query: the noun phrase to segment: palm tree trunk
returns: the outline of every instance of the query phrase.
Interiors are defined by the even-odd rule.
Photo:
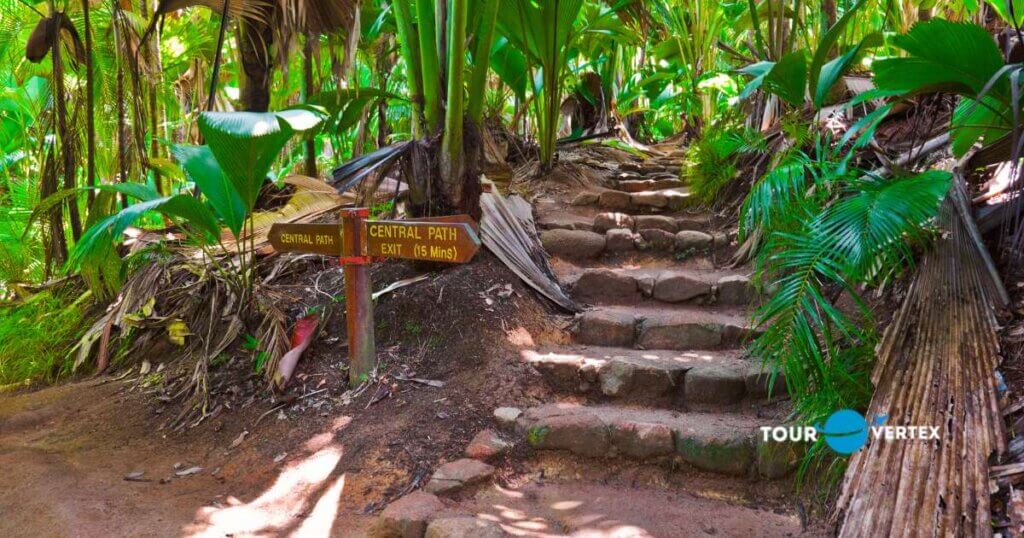
[[[241,108],[246,111],[259,112],[265,112],[269,110],[271,73],[272,66],[271,49],[273,42],[273,34],[268,24],[262,21],[252,20],[243,20],[239,22],[240,28],[238,45],[241,57]]]
[[[303,101],[307,101],[312,96],[314,92],[313,61],[314,49],[317,43],[317,36],[307,35],[304,41],[303,56]],[[304,153],[304,174],[310,177],[318,177],[315,140],[311,137],[307,137],[305,141]]]
[[[86,184],[91,187],[96,187],[95,160],[95,107],[93,57],[93,45],[90,18],[90,11],[89,0],[82,0],[83,19],[85,47],[86,90],[86,136],[87,142],[86,153],[87,157],[86,168]],[[95,193],[91,188],[88,192],[88,200],[90,205],[94,199]]]
[[[52,73],[54,88],[54,100],[57,123],[57,137],[59,141],[62,160],[63,189],[72,189],[76,187],[75,174],[76,170],[74,152],[75,143],[67,122],[67,98],[65,88],[61,49],[62,43],[60,36],[61,28],[55,19],[56,31],[51,44],[52,64]],[[76,197],[71,197],[68,202],[68,206],[73,238],[76,242],[80,238],[82,231],[82,226]],[[62,13],[57,17],[64,17]]]

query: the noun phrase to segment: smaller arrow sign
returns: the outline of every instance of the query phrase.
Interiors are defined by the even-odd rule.
[[[293,224],[277,223],[272,225],[268,238],[271,244],[277,252],[289,252],[312,253],[334,256],[342,256],[342,227],[339,223],[327,224]]]
[[[429,221],[367,221],[365,241],[368,256],[409,259],[454,263],[467,263],[480,248],[480,240],[472,226],[466,222],[445,222],[437,220]]]

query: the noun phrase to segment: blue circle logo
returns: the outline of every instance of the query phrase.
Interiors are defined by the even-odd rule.
[[[858,412],[848,409],[844,409],[834,413],[827,419],[823,428],[819,428],[819,432],[824,435],[825,441],[832,450],[843,455],[850,455],[862,448],[866,444],[868,437],[868,425],[866,419]]]

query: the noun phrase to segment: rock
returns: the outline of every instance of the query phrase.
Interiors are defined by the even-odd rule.
[[[667,273],[669,274],[659,275],[655,282],[652,293],[653,297],[658,300],[666,302],[680,302],[711,293],[711,285],[688,275]]]
[[[745,374],[737,371],[719,366],[698,366],[689,370],[684,376],[684,397],[687,404],[729,405],[740,402],[746,393]]]
[[[466,448],[465,453],[467,457],[479,460],[486,460],[506,452],[511,448],[512,444],[502,438],[492,430],[486,429],[480,432],[474,437]]]
[[[599,206],[606,209],[619,210],[625,210],[631,208],[631,201],[630,194],[622,191],[609,190],[601,193],[598,202]]]
[[[522,410],[514,407],[499,407],[494,410],[493,415],[500,428],[506,431],[513,431],[517,420],[522,414]]]
[[[712,244],[714,248],[718,248],[728,246],[731,242],[728,235],[724,233],[716,232],[712,234],[713,239]]]
[[[594,232],[578,230],[547,230],[542,232],[540,238],[543,246],[550,256],[560,256],[572,259],[586,259],[598,257],[603,251],[605,247],[605,236]]]
[[[731,275],[720,278],[717,284],[717,299],[719,303],[729,305],[746,305],[751,303],[754,299],[756,294],[753,283],[748,277],[740,275]]]
[[[599,200],[599,193],[592,192],[586,191],[588,192],[583,192],[575,196],[571,202],[571,205],[576,206],[586,206],[595,205]]]
[[[436,494],[446,494],[458,491],[465,487],[485,481],[493,475],[494,467],[474,459],[464,458],[443,465],[435,471],[430,480],[424,488],[426,492]]]
[[[664,250],[671,251],[675,244],[675,235],[670,232],[658,229],[640,229],[639,233],[648,246],[656,250]]]
[[[635,243],[636,235],[628,229],[619,228],[609,230],[606,234],[606,251],[612,253],[633,251],[636,248]]]
[[[435,495],[421,491],[416,491],[405,496],[388,505],[382,512],[369,534],[373,538],[420,538],[424,536],[429,521],[444,510],[444,505]]]
[[[540,449],[559,449],[590,457],[600,457],[606,454],[609,441],[608,429],[602,420],[593,414],[579,413],[571,413],[561,414],[549,407],[535,409],[541,416],[530,417],[528,411],[526,419],[530,424],[526,430],[526,437],[531,446]]]
[[[747,373],[745,379],[746,389],[751,398],[757,399],[778,398],[784,397],[787,393],[785,375],[780,371],[772,384],[771,380],[770,369],[763,365],[753,365]]]
[[[577,391],[585,391],[586,388],[580,374],[584,364],[584,357],[577,355],[566,355],[552,354],[545,356],[538,356],[534,358],[528,358],[526,362],[532,365],[544,378],[547,383],[560,390]]]
[[[674,449],[674,443],[672,429],[666,425],[642,423],[627,421],[620,421],[612,424],[610,428],[610,441],[619,453],[642,459],[653,457],[670,455]]]
[[[629,347],[633,345],[636,322],[635,314],[627,311],[594,310],[583,313],[580,317],[576,337],[581,343],[614,347]]]
[[[642,294],[647,297],[652,297],[656,279],[656,277],[648,275],[649,276],[642,276],[637,279],[638,288]]]
[[[648,191],[644,192],[641,192],[630,194],[632,205],[640,207],[663,208],[668,206],[668,200],[665,191]]]
[[[573,295],[580,300],[585,301],[636,299],[638,295],[638,290],[636,280],[628,274],[614,271],[610,269],[592,269],[584,272],[576,282],[573,288]]]
[[[678,232],[675,236],[675,246],[676,250],[681,252],[692,251],[704,251],[711,247],[713,239],[712,236],[706,233],[692,230],[685,230]]]
[[[642,215],[634,217],[636,229],[654,229],[663,230],[667,232],[674,233],[678,232],[678,226],[675,219],[671,217],[660,215]]]
[[[640,363],[617,357],[604,364],[598,371],[601,392],[610,397],[635,396],[653,398],[661,396],[668,392],[675,387],[681,371],[654,367],[649,363]]]
[[[594,219],[592,230],[599,233],[606,233],[608,230],[622,228],[632,230],[634,225],[634,220],[632,216],[623,213],[609,212],[598,214]]]
[[[710,223],[708,219],[703,217],[686,216],[684,217],[680,217],[676,219],[677,226],[680,231],[684,231],[688,230],[695,231],[704,231],[710,229]]]
[[[497,524],[473,517],[459,517],[457,518],[443,518],[432,521],[427,528],[425,538],[501,538],[506,535]]]
[[[777,442],[771,439],[764,441],[763,437],[759,437],[756,449],[757,465],[758,474],[762,477],[769,479],[776,479],[786,477],[795,470],[803,457],[806,447],[804,443],[789,441]]]
[[[739,431],[733,433],[721,432],[710,433],[697,430],[677,430],[676,450],[682,459],[696,467],[707,471],[738,476],[746,475],[753,465],[755,460],[755,449],[749,436]]]
[[[722,326],[716,324],[693,322],[680,322],[668,320],[649,319],[642,325],[637,344],[643,349],[695,350],[714,348],[722,344],[723,338]]]

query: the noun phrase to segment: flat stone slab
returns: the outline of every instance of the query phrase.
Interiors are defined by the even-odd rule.
[[[678,232],[678,225],[676,219],[668,216],[660,215],[639,215],[634,217],[635,225],[635,229],[641,230],[644,229],[654,229],[663,230],[674,234]]]
[[[435,471],[430,480],[424,488],[426,492],[436,494],[447,494],[456,492],[468,486],[477,484],[490,479],[494,472],[494,467],[475,459],[464,458],[443,465]]]
[[[765,421],[737,414],[695,413],[681,413],[667,410],[637,408],[608,405],[586,406],[571,404],[550,404],[527,409],[517,423],[518,430],[535,449],[565,450],[588,457],[624,456],[639,459],[647,459],[677,456],[684,461],[709,472],[740,476],[752,472],[757,465],[756,439],[760,425],[770,425]]]
[[[662,179],[625,179],[617,182],[617,189],[626,192],[632,193],[682,187],[684,184],[681,180],[675,179],[664,178]]]
[[[668,209],[677,210],[686,206],[690,199],[691,195],[687,188],[673,188],[671,189],[637,192],[630,195],[632,205],[639,208],[658,209]]]
[[[631,194],[625,192],[612,190],[601,192],[598,202],[598,206],[605,209],[614,210],[629,210],[632,206]]]

